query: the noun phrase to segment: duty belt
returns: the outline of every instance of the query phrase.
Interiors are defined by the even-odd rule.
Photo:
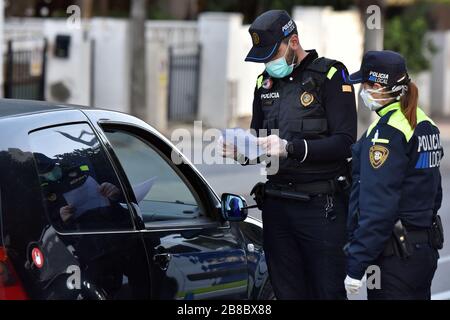
[[[431,229],[418,229],[414,230],[408,230],[406,236],[407,240],[410,245],[423,244],[428,244],[432,245],[431,237],[430,232],[431,234]],[[383,255],[386,256],[398,255],[397,249],[395,245],[395,242],[391,236],[383,252]]]
[[[336,182],[332,180],[326,181],[320,181],[308,183],[301,184],[291,183],[276,183],[269,180],[266,184],[266,194],[267,190],[284,191],[289,191],[298,192],[306,194],[310,196],[321,194],[327,194],[332,195],[337,191],[338,187]]]

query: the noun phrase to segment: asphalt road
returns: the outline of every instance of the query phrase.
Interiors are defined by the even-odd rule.
[[[210,165],[198,164],[196,166],[219,195],[224,192],[228,192],[242,195],[247,199],[249,204],[254,203],[249,194],[251,189],[256,182],[266,180],[265,176],[261,174],[261,166],[251,166],[243,167],[237,164]],[[433,299],[450,299],[450,242],[447,242],[443,250],[440,251],[440,257],[438,268],[433,282],[432,291]],[[443,203],[440,214],[443,219],[444,228],[447,238],[450,237],[450,197],[448,197],[450,189],[450,137],[445,137],[448,139],[443,141],[444,149],[447,150],[447,155],[443,160],[441,167],[441,171],[443,179],[443,190],[444,196]],[[260,218],[262,213],[257,209],[250,209],[250,215]],[[365,292],[357,296],[349,297],[352,299],[365,299]]]

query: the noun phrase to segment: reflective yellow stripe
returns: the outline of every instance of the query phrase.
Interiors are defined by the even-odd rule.
[[[330,69],[327,75],[328,80],[329,79],[333,79],[332,78],[337,71],[338,70],[334,67],[330,68]]]
[[[381,117],[385,115],[391,111],[395,110],[399,110],[401,107],[400,102],[395,102],[391,104],[390,105],[383,108],[381,110],[376,113]]]
[[[397,129],[403,133],[407,142],[409,142],[412,137],[414,133],[414,129],[410,125],[407,119],[404,115],[401,109],[400,103],[395,103],[391,106],[387,107],[378,113],[381,116],[383,116],[392,110],[396,110],[390,117],[387,124]],[[423,110],[418,107],[417,110],[417,124],[426,121],[430,122],[432,125],[436,126],[432,119],[429,118],[423,111]],[[375,120],[370,126],[367,131],[366,137],[368,137],[373,129],[375,128],[378,123],[379,119]]]
[[[418,124],[424,121],[429,121],[433,126],[437,126],[436,125],[433,120],[426,115],[422,109],[418,108],[417,111],[417,122]]]
[[[387,139],[372,139],[371,142],[376,143],[389,144],[389,140]]]
[[[258,77],[257,82],[257,89],[260,89],[263,83],[263,77],[262,75]]]
[[[82,165],[81,167],[80,165],[80,170],[83,171],[89,171],[89,169],[88,165]]]

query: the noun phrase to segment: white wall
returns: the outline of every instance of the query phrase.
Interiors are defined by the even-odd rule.
[[[48,52],[46,82],[46,101],[60,102],[83,105],[90,105],[91,87],[91,45],[85,26],[79,29],[69,28],[65,20],[49,20],[44,21],[44,34],[48,41]],[[54,56],[55,40],[57,35],[66,35],[71,37],[69,52],[69,56],[67,59]],[[62,83],[70,92],[70,98],[66,101],[61,101],[56,97],[52,95],[52,86],[58,83]]]
[[[195,21],[146,21],[146,35],[147,41],[164,43],[167,45],[174,45],[182,43],[194,43],[198,42],[198,23]]]
[[[129,34],[128,21],[123,19],[101,18],[93,18],[90,27],[91,38],[95,40],[94,72],[95,76],[94,87],[94,106],[125,112],[130,112],[130,69]],[[184,43],[196,43],[198,38],[197,22],[171,21],[146,21],[147,61],[147,119],[149,123],[160,129],[166,128],[167,100],[168,70],[167,51],[169,46]]]
[[[450,36],[450,31],[445,32],[433,32],[429,34],[430,39],[432,40],[438,51],[432,58],[431,79],[431,113],[435,115],[441,115],[450,116]]]
[[[5,20],[4,29],[4,36],[5,40],[13,39],[17,39],[42,38],[44,35],[44,26],[45,20],[37,18],[9,18]]]
[[[319,55],[338,60],[344,63],[350,72],[359,70],[363,54],[364,34],[363,26],[360,20],[360,16],[358,10],[336,11],[329,7],[303,7],[299,6],[294,8],[292,15],[297,24],[300,41],[304,49],[316,49]]]
[[[85,30],[86,26],[85,24],[79,29],[69,28],[64,19],[11,18],[7,20],[5,24],[5,33],[4,35],[6,40],[14,39],[22,41],[16,43],[16,46],[23,46],[28,49],[32,49],[38,46],[42,47],[41,41],[35,41],[43,38],[47,38],[48,42],[46,84],[46,100],[54,102],[62,102],[74,104],[89,105],[90,101],[90,90],[91,86],[90,81],[91,70],[90,63],[90,42]],[[62,59],[54,56],[54,48],[56,35],[71,35],[71,42],[69,55],[69,59]],[[63,83],[70,90],[70,98],[66,101],[58,101],[51,93],[51,86],[59,82]]]
[[[419,99],[418,104],[427,114],[431,114],[431,71],[427,70],[429,71],[424,71],[417,74],[411,74],[412,81],[418,86],[419,92]]]
[[[94,18],[91,22],[90,29],[91,37],[94,41],[95,48],[94,61],[94,101],[93,105],[97,107],[126,112],[130,111],[130,66],[128,36],[128,24],[126,20],[113,19],[109,18]]]
[[[252,112],[253,95],[256,84],[257,78],[264,70],[264,64],[249,62],[245,62],[245,58],[252,47],[252,41],[248,30],[251,25],[242,26],[234,39],[239,39],[240,43],[239,45],[233,42],[235,47],[236,53],[240,56],[237,60],[235,70],[239,70],[238,89],[238,98],[237,109],[235,115],[238,117],[250,116]]]
[[[166,44],[156,41],[150,42],[148,40],[146,49],[147,77],[146,85],[147,83],[147,116],[144,120],[159,130],[164,130],[167,128],[168,96],[168,48]]]
[[[199,23],[199,38],[203,49],[202,53],[199,118],[204,121],[207,125],[221,128],[236,125],[237,118],[251,115],[252,109],[253,94],[257,77],[264,69],[263,65],[244,61],[246,56],[252,45],[251,39],[248,31],[249,25],[242,25],[243,19],[241,14],[225,13],[205,13],[200,16]]]
[[[199,39],[202,46],[202,51],[200,83],[200,94],[199,117],[206,125],[216,127],[225,127],[229,124],[236,106],[237,88],[237,75],[236,62],[238,58],[231,46],[232,40],[242,24],[243,17],[239,14],[217,13],[205,13],[199,16]]]

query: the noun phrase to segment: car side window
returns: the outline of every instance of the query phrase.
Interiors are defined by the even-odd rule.
[[[144,223],[159,222],[163,221],[188,220],[191,222],[208,220],[204,213],[199,198],[189,183],[177,169],[169,164],[169,160],[147,141],[136,135],[127,131],[107,128],[105,133],[132,186]]]
[[[38,174],[42,197],[47,214],[55,228],[63,232],[75,232],[129,230],[133,229],[130,211],[126,203],[125,197],[118,179],[113,168],[93,130],[88,124],[72,124],[39,130],[28,134]]]

